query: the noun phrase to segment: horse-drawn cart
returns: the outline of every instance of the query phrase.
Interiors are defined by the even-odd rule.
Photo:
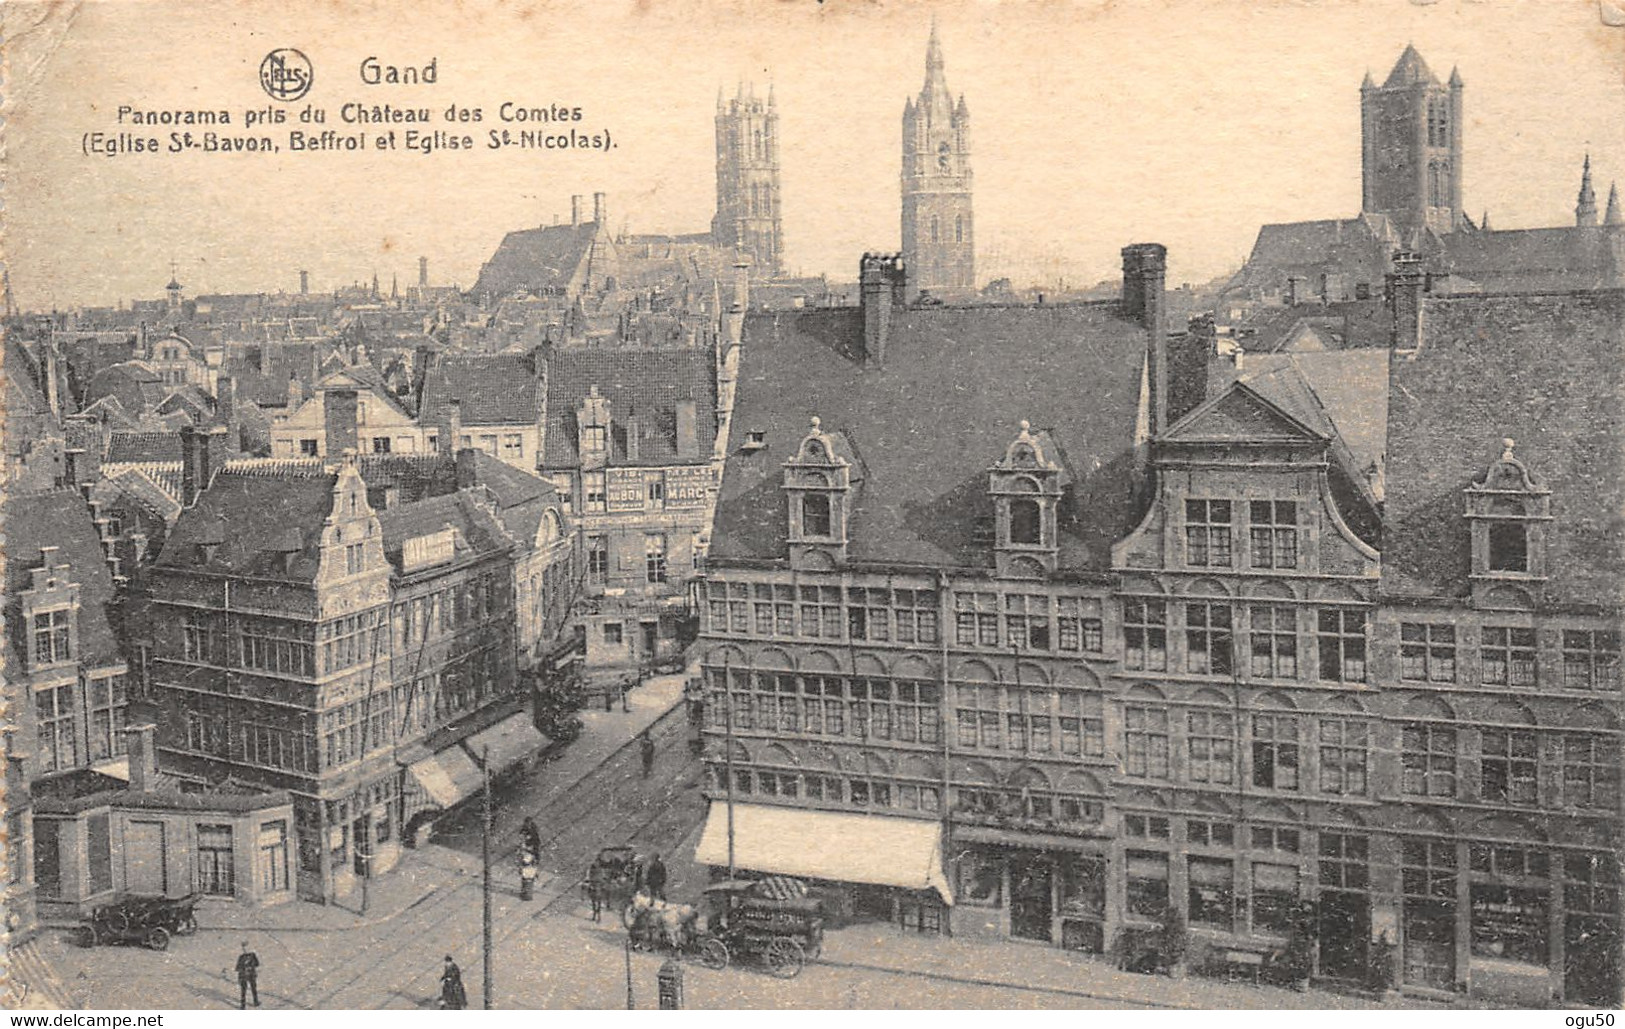
[[[807,961],[819,955],[823,934],[823,916],[818,902],[806,896],[805,885],[796,880],[778,878],[759,881],[731,880],[706,887],[704,912],[692,906],[669,903],[637,895],[628,909],[627,925],[635,947],[692,955],[708,968],[721,969],[741,957],[760,962],[774,977],[791,978],[799,975]]]
[[[582,886],[584,895],[592,904],[594,922],[598,920],[603,909],[620,915],[623,925],[631,927],[631,904],[639,886],[641,864],[635,851],[630,846],[611,846],[600,849]]]

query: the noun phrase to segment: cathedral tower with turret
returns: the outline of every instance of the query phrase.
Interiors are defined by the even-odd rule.
[[[1363,213],[1386,215],[1407,239],[1425,227],[1443,235],[1463,228],[1462,183],[1462,78],[1454,69],[1447,84],[1441,84],[1414,48],[1407,46],[1383,85],[1377,86],[1368,74],[1361,89]]]
[[[741,84],[735,97],[726,101],[719,90],[716,115],[717,181],[717,207],[710,232],[716,246],[738,249],[751,257],[753,275],[770,276],[782,273],[782,240],[778,116],[771,86],[766,101],[756,98],[753,89]]]
[[[925,83],[917,98],[907,101],[902,120],[902,248],[908,295],[912,298],[925,290],[937,295],[974,290],[974,239],[968,108],[962,95],[955,101],[946,84],[942,51],[934,22],[927,49]]]

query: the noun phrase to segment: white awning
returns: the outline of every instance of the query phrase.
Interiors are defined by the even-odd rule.
[[[480,790],[483,780],[481,771],[460,747],[455,745],[434,755],[411,764],[408,770],[433,801],[442,808],[449,808]]]
[[[941,827],[939,822],[872,815],[836,813],[735,803],[733,807],[735,865],[744,870],[815,879],[937,891],[945,903],[953,904],[952,890],[944,874],[941,859]],[[713,801],[694,857],[698,863],[719,866],[728,865],[728,818],[726,802]]]
[[[493,774],[500,772],[521,760],[531,757],[548,743],[547,738],[535,728],[528,713],[521,711],[464,740],[463,745],[478,762],[484,759],[488,747],[490,769]]]

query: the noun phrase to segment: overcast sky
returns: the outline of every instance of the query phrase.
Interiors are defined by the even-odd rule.
[[[318,290],[372,277],[415,282],[417,256],[429,257],[432,282],[470,285],[506,231],[568,218],[571,193],[608,192],[613,225],[640,232],[704,232],[715,204],[713,115],[718,86],[774,83],[780,113],[784,230],[791,269],[853,279],[861,251],[898,248],[899,120],[904,99],[920,89],[930,16],[938,15],[950,88],[965,95],[971,112],[979,279],[1094,281],[1116,275],[1121,245],[1154,240],[1170,247],[1170,281],[1204,281],[1239,266],[1263,222],[1355,215],[1360,201],[1358,86],[1368,68],[1380,82],[1410,41],[1442,80],[1458,65],[1465,80],[1465,205],[1499,229],[1571,223],[1582,155],[1591,152],[1601,204],[1611,178],[1625,179],[1625,29],[1602,26],[1596,0],[1286,2],[1226,0],[1005,3],[544,2],[518,9],[388,3],[174,4],[107,1],[76,6],[8,5],[13,82],[8,83],[6,250],[15,297],[24,308],[108,303],[160,294],[173,258],[188,293],[296,289],[302,267]],[[116,107],[228,109],[234,118],[267,102],[256,77],[261,58],[275,46],[308,53],[317,77],[307,101],[328,108],[330,129],[343,102],[483,107],[472,154],[81,155],[84,132],[152,131],[115,123]],[[583,131],[611,130],[619,147],[607,154],[484,149],[500,102],[580,105]],[[369,54],[400,65],[438,61],[435,86],[363,86],[357,67]]]

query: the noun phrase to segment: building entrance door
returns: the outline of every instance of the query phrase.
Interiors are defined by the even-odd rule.
[[[658,648],[659,628],[658,622],[641,622],[643,655],[646,659],[653,660],[657,655]]]
[[[167,844],[164,824],[156,821],[132,821],[128,825],[125,840],[126,882],[129,893],[158,896],[167,895]]]
[[[1066,858],[1062,866],[1061,892],[1062,947],[1098,954],[1104,953],[1105,935],[1106,858],[1102,856],[1079,856]]]
[[[1621,941],[1618,923],[1614,917],[1604,915],[1570,914],[1566,919],[1565,940],[1565,999],[1570,1002],[1607,1007],[1618,1006],[1621,996]]]
[[[1328,890],[1320,893],[1318,934],[1321,975],[1330,978],[1357,981],[1363,979],[1367,972],[1370,930],[1370,898],[1363,893]]]
[[[1053,877],[1051,865],[1045,857],[1033,855],[1013,857],[1010,863],[1011,887],[1011,935],[1015,937],[1050,942],[1052,937],[1053,891]]]

